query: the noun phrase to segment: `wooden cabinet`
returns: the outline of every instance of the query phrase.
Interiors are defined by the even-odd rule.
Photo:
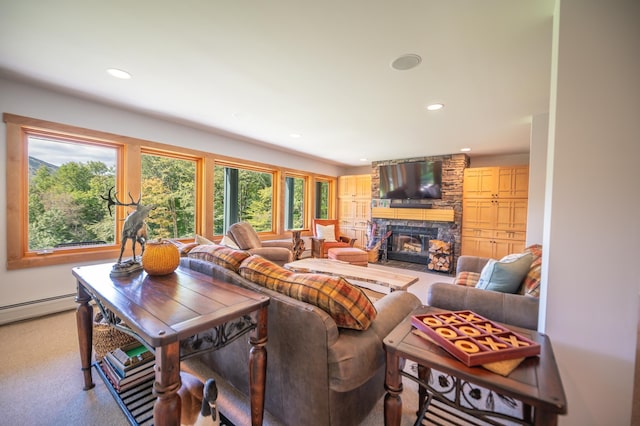
[[[464,174],[463,195],[464,199],[471,198],[528,198],[528,188],[529,170],[528,166],[519,166],[515,167],[494,167],[472,168],[466,169]]]
[[[463,193],[462,243],[461,254],[495,258],[498,259],[508,254],[520,252],[525,248],[528,201],[528,166],[518,166],[516,167],[487,167],[465,169]]]
[[[340,229],[342,234],[351,238],[356,238],[355,246],[362,248],[367,245],[366,236],[367,223],[370,219],[371,215],[371,175],[351,175],[349,176],[343,176],[338,178],[338,216],[340,223]]]

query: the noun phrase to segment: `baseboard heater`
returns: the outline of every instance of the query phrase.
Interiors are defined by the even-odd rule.
[[[77,305],[75,301],[76,293],[72,293],[53,297],[4,306],[0,306],[0,325],[9,323],[38,317],[67,310],[74,309]]]

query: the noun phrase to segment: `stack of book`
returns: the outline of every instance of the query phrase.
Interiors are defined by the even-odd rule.
[[[154,376],[155,356],[145,346],[137,342],[135,342],[120,348],[110,351],[105,355],[101,363],[101,367],[117,392],[122,392],[148,380]]]

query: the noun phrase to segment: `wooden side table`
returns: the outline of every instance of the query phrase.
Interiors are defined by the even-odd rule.
[[[446,312],[439,309],[425,306],[417,309],[396,327],[383,341],[386,354],[386,373],[385,386],[386,392],[384,403],[385,426],[400,426],[402,410],[402,376],[412,379],[420,384],[420,403],[424,402],[429,385],[426,381],[429,369],[433,369],[451,376],[456,380],[465,381],[513,398],[523,403],[525,422],[542,426],[557,425],[557,416],[567,412],[567,404],[561,380],[549,338],[545,335],[526,329],[509,326],[514,331],[540,344],[541,352],[539,356],[526,358],[519,366],[506,377],[491,372],[481,367],[468,367],[448,353],[437,344],[426,340],[412,333],[411,316],[436,312]],[[400,359],[412,360],[418,364],[418,378],[400,371]],[[468,411],[466,413],[480,417],[486,413]]]
[[[292,248],[293,254],[293,259],[296,260],[300,259],[301,256],[305,249],[305,244],[302,238],[301,239],[301,234],[302,230],[292,230],[292,236],[293,250]]]
[[[249,363],[252,425],[261,425],[263,420],[266,377],[267,309],[270,298],[185,268],[180,268],[173,273],[162,276],[149,276],[143,271],[122,277],[110,277],[112,263],[90,266],[73,268],[73,274],[77,280],[77,322],[80,354],[85,391],[94,386],[91,374],[92,330],[93,307],[88,303],[93,299],[100,309],[113,314],[128,326],[123,331],[130,333],[155,353],[156,360],[154,389],[157,399],[154,408],[154,424],[158,426],[180,424],[181,401],[177,393],[180,387],[180,341],[196,334],[238,318],[245,317],[253,324],[248,334],[251,345]]]

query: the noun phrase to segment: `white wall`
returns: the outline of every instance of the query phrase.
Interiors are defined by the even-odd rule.
[[[103,105],[98,103],[60,94],[53,91],[22,83],[0,78],[0,111],[20,115],[107,132],[206,151],[239,158],[333,176],[343,174],[339,167],[309,158],[271,149],[246,142],[153,118],[121,109]],[[6,218],[7,205],[16,201],[6,199],[7,177],[3,170],[0,180],[0,323],[3,315],[10,311],[12,316],[30,315],[29,308],[24,306],[8,308],[13,305],[75,293],[75,283],[70,272],[72,265],[66,265],[7,271]],[[6,164],[6,133],[3,124],[0,134],[0,164]],[[52,309],[59,309],[55,303],[49,303],[55,305]]]
[[[552,340],[568,400],[568,416],[559,418],[562,425],[630,425],[638,306],[640,243],[639,215],[640,147],[640,1],[560,0],[554,25],[554,51],[552,79],[547,189],[544,236],[542,303],[547,302],[541,325]]]
[[[548,133],[549,113],[532,116],[531,137],[529,159],[529,176],[528,209],[526,239],[526,245],[527,247],[533,244],[541,244],[543,239],[543,230],[544,206],[547,157]]]

